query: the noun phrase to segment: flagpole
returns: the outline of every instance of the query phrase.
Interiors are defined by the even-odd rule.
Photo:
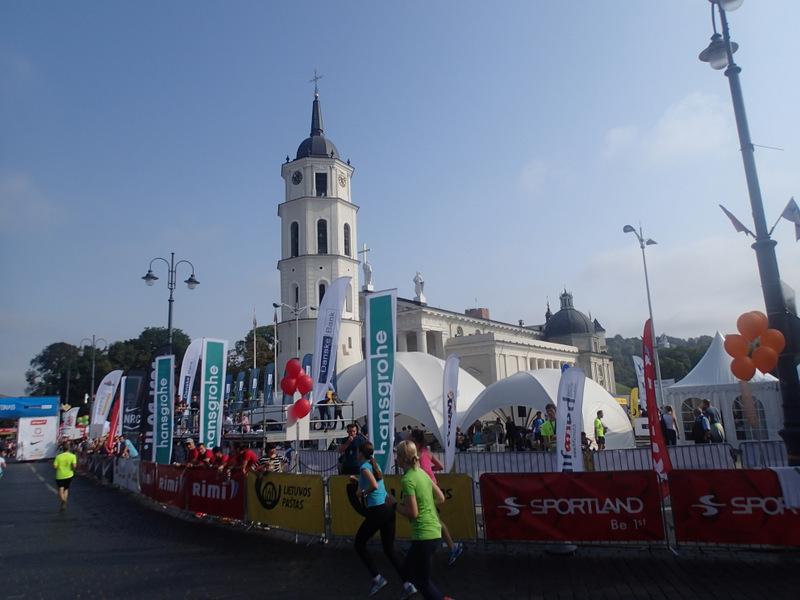
[[[257,369],[256,348],[256,332],[257,326],[256,311],[254,307],[253,328],[253,350],[254,354],[253,357],[253,369]]]

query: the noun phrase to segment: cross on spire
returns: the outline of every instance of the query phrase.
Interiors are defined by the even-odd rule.
[[[324,76],[321,75],[317,76],[317,71],[315,68],[314,72],[314,76],[311,81],[309,79],[309,83],[313,82],[315,86],[315,96],[318,95],[318,86],[317,82]]]

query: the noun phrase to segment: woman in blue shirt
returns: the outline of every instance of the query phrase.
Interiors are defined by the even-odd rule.
[[[373,457],[374,447],[371,442],[365,441],[358,445],[357,457],[361,464],[359,476],[351,475],[349,481],[359,483],[355,495],[366,503],[365,518],[356,535],[354,548],[372,576],[372,585],[369,596],[374,595],[387,584],[386,580],[377,570],[366,548],[367,542],[379,530],[384,553],[390,561],[402,579],[406,579],[401,566],[396,557],[394,549],[395,531],[395,508],[385,503],[386,493],[382,472]],[[417,591],[410,582],[405,581],[400,597],[401,600],[409,597]]]

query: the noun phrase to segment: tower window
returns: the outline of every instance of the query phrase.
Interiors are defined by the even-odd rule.
[[[299,286],[294,286],[294,304],[295,306],[299,306]]]
[[[328,246],[327,223],[323,218],[317,222],[317,254],[328,254]]]
[[[316,197],[327,197],[327,173],[315,173],[315,179]]]
[[[326,286],[324,283],[320,283],[319,286],[319,301],[320,305],[321,303],[326,291]]]
[[[351,231],[349,223],[345,223],[343,228],[343,232],[344,240],[343,239],[344,247],[344,255],[348,257],[352,257],[351,251],[351,247],[350,232]]]
[[[296,222],[292,222],[290,226],[290,257],[299,257],[299,224]]]

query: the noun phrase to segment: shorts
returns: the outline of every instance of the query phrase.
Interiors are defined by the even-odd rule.
[[[57,487],[65,489],[65,490],[70,488],[70,485],[73,478],[71,476],[70,478],[62,479],[56,479]]]
[[[605,437],[603,436],[598,436],[596,439],[597,444],[600,445],[605,445]]]

